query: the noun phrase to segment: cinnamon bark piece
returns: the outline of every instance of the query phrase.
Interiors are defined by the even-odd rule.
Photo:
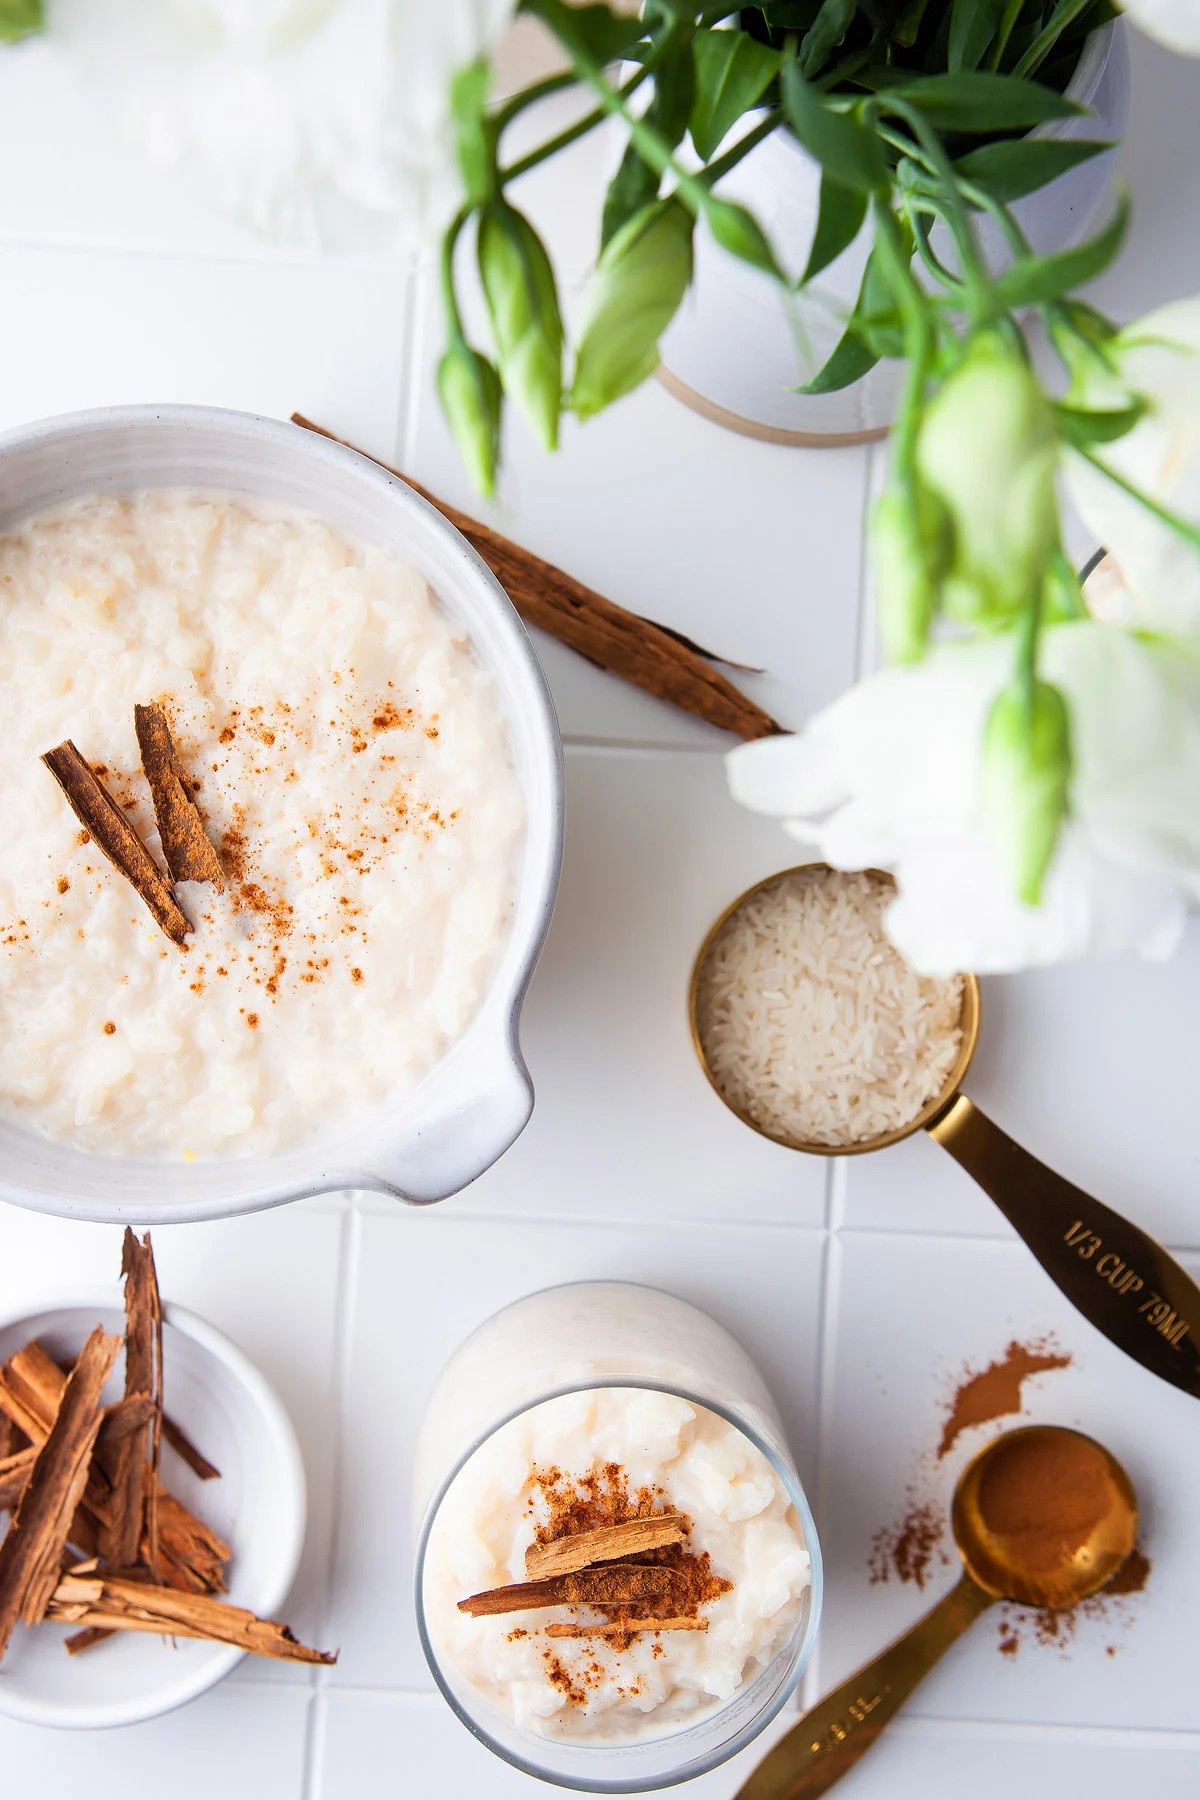
[[[682,1519],[675,1513],[664,1513],[575,1533],[526,1548],[525,1570],[531,1580],[567,1574],[620,1557],[639,1554],[683,1541],[686,1534]]]
[[[37,1456],[37,1449],[32,1445],[0,1460],[0,1511],[12,1511],[23,1493]]]
[[[162,1438],[201,1481],[208,1481],[220,1478],[220,1472],[193,1444],[183,1431],[169,1416],[164,1414],[161,1421]]]
[[[184,1593],[120,1576],[100,1575],[81,1577],[67,1574],[58,1579],[46,1616],[90,1628],[139,1631],[168,1636],[184,1636],[225,1643],[268,1658],[323,1665],[335,1664],[338,1656],[301,1645],[285,1624],[256,1617],[252,1612],[209,1597]]]
[[[160,1480],[155,1486],[155,1512],[162,1580],[201,1592],[224,1592],[224,1565],[232,1556],[229,1545],[163,1488]],[[35,1444],[45,1441],[68,1376],[36,1340],[21,1349],[0,1370],[0,1409],[20,1413]],[[109,1520],[112,1488],[111,1461],[106,1442],[110,1419],[121,1414],[127,1403],[123,1401],[108,1410],[100,1432],[80,1511],[71,1527],[70,1540],[81,1552],[90,1553],[98,1548],[100,1531]],[[142,1551],[148,1558],[149,1546],[143,1535]]]
[[[73,813],[111,863],[131,884],[168,938],[180,945],[193,928],[177,902],[173,889],[149,854],[128,819],[70,739],[65,741],[40,758],[58,783]]]
[[[125,1283],[126,1336],[125,1341],[125,1401],[142,1400],[150,1405],[148,1429],[124,1435],[113,1447],[110,1466],[106,1470],[111,1488],[111,1501],[100,1534],[100,1552],[111,1565],[124,1568],[137,1561],[145,1526],[152,1554],[149,1565],[154,1569],[158,1538],[150,1516],[155,1484],[145,1479],[146,1468],[157,1469],[158,1423],[161,1410],[161,1365],[156,1356],[156,1330],[161,1308],[149,1233],[140,1244],[133,1231],[126,1227],[122,1255],[122,1272]]]
[[[512,543],[497,531],[438,498],[406,474],[371,457],[437,508],[464,536],[496,576],[523,619],[550,634],[599,667],[746,741],[782,733],[784,728],[711,666],[710,655],[684,637],[613,603],[541,557]],[[292,414],[293,423],[351,449],[357,448],[296,412]]]
[[[669,1592],[672,1584],[671,1570],[655,1565],[623,1565],[611,1568],[586,1569],[573,1574],[507,1585],[481,1592],[458,1602],[458,1609],[473,1616],[488,1616],[560,1605],[616,1605],[659,1597]]]
[[[5,1414],[0,1413],[0,1463],[24,1447],[24,1435]]]
[[[544,1629],[547,1637],[575,1639],[595,1637],[623,1637],[633,1634],[657,1633],[667,1631],[708,1631],[709,1623],[707,1617],[686,1616],[640,1619],[591,1625],[583,1624],[550,1623]]]
[[[163,708],[157,704],[135,704],[135,727],[143,769],[150,789],[164,857],[173,880],[210,882],[223,892],[225,883],[219,857],[209,837],[190,782],[184,770]]]
[[[88,1339],[64,1390],[51,1431],[37,1451],[34,1467],[0,1548],[0,1659],[4,1655],[18,1619],[35,1625],[45,1614],[58,1582],[73,1517],[85,1488],[91,1455],[103,1418],[102,1393],[122,1341],[97,1327]]]

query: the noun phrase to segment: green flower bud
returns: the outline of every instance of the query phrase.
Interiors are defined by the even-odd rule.
[[[498,374],[488,359],[473,349],[460,336],[453,339],[438,364],[437,381],[439,397],[460,454],[476,489],[487,497],[493,496],[498,463],[502,400],[502,390]]]
[[[993,703],[985,728],[983,747],[983,801],[1019,898],[1028,906],[1037,906],[1063,821],[1067,814],[1072,763],[1068,704],[1058,687],[1035,679],[1032,696],[1018,683],[1004,690]]]
[[[942,588],[943,605],[955,616],[972,621],[1000,621],[1011,617],[1039,593],[1044,567],[1059,538],[1055,472],[1057,449],[1053,408],[1020,352],[995,332],[976,333],[964,356],[929,403],[916,440],[916,466],[921,479],[949,510],[954,534],[954,554]]]
[[[540,239],[526,218],[507,205],[489,206],[480,218],[477,251],[479,267],[504,387],[533,426],[547,451],[557,448],[562,395],[563,331],[553,269]]]
[[[589,418],[642,383],[658,367],[658,341],[680,304],[692,275],[692,217],[680,201],[671,198],[642,208],[614,235],[601,254],[586,302],[570,400],[580,418]]]
[[[28,36],[43,31],[45,27],[43,0],[0,0],[0,43],[16,43]]]
[[[938,602],[938,584],[951,552],[952,536],[945,507],[925,489],[917,489],[914,494],[895,487],[885,492],[876,503],[871,524],[871,540],[881,637],[888,660],[903,663],[922,660]]]

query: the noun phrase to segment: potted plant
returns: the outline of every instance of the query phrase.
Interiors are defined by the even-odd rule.
[[[740,9],[654,0],[633,20],[605,6],[522,0],[557,39],[571,68],[490,110],[482,62],[458,77],[453,104],[467,194],[445,237],[441,270],[449,341],[438,372],[443,405],[478,486],[493,486],[506,395],[553,448],[564,407],[586,419],[648,378],[693,277],[695,233],[793,296],[870,232],[860,285],[809,393],[844,391],[889,360],[900,374],[888,483],[872,514],[872,549],[881,638],[889,663],[803,729],[732,753],[732,789],[840,867],[889,867],[899,881],[889,929],[912,962],[926,970],[1010,968],[1118,948],[1163,956],[1178,943],[1188,902],[1200,894],[1200,301],[1178,303],[1123,331],[1073,295],[1118,254],[1129,210],[1123,195],[1102,229],[1079,244],[1034,245],[1016,207],[1107,148],[1102,136],[1040,137],[1029,130],[1080,114],[1067,92],[1083,49],[1114,15],[1108,5],[1069,0],[776,0]],[[622,121],[628,142],[604,201],[599,254],[565,383],[563,331],[551,258],[508,192],[518,175],[608,116]],[[816,227],[799,276],[787,270],[763,220],[730,193],[729,178],[768,138],[788,131],[821,169]],[[574,127],[510,165],[503,136],[519,112],[565,82],[580,82],[595,104]],[[1102,618],[1089,610],[1063,549],[1059,477],[1110,557]],[[466,340],[458,304],[456,248],[473,228],[495,359]],[[1035,371],[1025,339],[1031,318],[1041,324],[1062,363],[1062,398]],[[1197,35],[1194,6],[1165,6],[1176,36]]]

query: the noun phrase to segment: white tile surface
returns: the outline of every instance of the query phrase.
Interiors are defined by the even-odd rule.
[[[0,1719],[0,1755],[5,1771],[5,1791],[15,1800],[59,1800],[85,1795],[91,1800],[150,1800],[150,1796],[168,1796],[173,1800],[220,1796],[220,1800],[290,1800],[303,1794],[310,1693],[231,1680],[180,1711],[137,1726],[102,1732],[53,1731]]]
[[[331,1640],[343,1648],[332,1684],[428,1688],[432,1684],[417,1643],[410,1602],[412,1521],[409,1500],[413,1445],[428,1394],[450,1352],[477,1323],[514,1298],[543,1286],[583,1279],[623,1279],[664,1286],[710,1311],[740,1338],[759,1363],[779,1402],[802,1480],[812,1476],[823,1246],[821,1234],[733,1227],[670,1229],[648,1220],[637,1231],[591,1223],[557,1227],[538,1222],[455,1218],[444,1209],[414,1215],[372,1207],[364,1216],[342,1426],[342,1503],[334,1574]]]
[[[686,997],[693,960],[712,921],[747,885],[789,863],[788,846],[773,825],[732,805],[719,757],[692,753],[618,754],[575,749],[567,754],[568,812],[565,872],[549,941],[523,1016],[522,1040],[538,1093],[533,1121],[510,1154],[450,1206],[454,1210],[613,1218],[743,1219],[822,1225],[828,1162],[785,1150],[752,1132],[721,1104],[705,1080],[691,1046]]]

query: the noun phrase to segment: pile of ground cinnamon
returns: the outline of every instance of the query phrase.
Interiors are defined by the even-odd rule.
[[[966,1371],[957,1388],[949,1409],[938,1450],[939,1458],[946,1456],[963,1432],[969,1428],[1020,1412],[1022,1407],[1022,1384],[1030,1376],[1069,1367],[1071,1358],[1044,1340],[1026,1346],[1014,1340],[1009,1343],[1003,1357],[977,1372]]]

